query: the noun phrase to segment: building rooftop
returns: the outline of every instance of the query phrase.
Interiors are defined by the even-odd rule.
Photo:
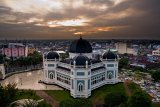
[[[67,71],[72,71],[68,68],[62,67],[63,66],[59,66],[56,68],[61,69]]]
[[[101,60],[97,59],[92,59],[91,62],[93,64],[103,62]]]
[[[97,71],[95,70],[106,69],[104,68],[106,67],[102,66],[100,67],[99,67],[91,69],[91,71]]]

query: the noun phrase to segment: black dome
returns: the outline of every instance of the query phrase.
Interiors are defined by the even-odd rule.
[[[77,56],[76,56],[72,59],[71,64],[74,65],[74,61],[75,61],[77,66],[85,66],[86,65],[86,61],[88,61],[88,65],[91,65],[91,61],[90,60],[87,56],[81,55]]]
[[[106,52],[102,55],[103,60],[104,59],[117,59],[117,55],[110,51]]]
[[[74,53],[92,53],[92,46],[91,45],[88,41],[81,38],[80,39],[73,41],[70,46],[69,51],[69,52]]]
[[[59,54],[56,52],[51,51],[51,52],[48,53],[45,57],[48,59],[59,59]]]

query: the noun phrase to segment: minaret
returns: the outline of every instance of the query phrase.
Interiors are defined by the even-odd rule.
[[[26,40],[24,38],[24,56],[27,56],[28,53],[27,50],[28,52]]]
[[[80,39],[82,39],[82,34],[80,34]]]

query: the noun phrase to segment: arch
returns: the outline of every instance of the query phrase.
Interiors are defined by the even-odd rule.
[[[51,71],[49,74],[49,78],[52,79],[54,78],[54,75]]]
[[[78,85],[78,91],[81,92],[84,90],[84,84],[80,82]]]
[[[113,74],[114,73],[110,72],[108,74],[108,79],[112,79],[113,78]]]

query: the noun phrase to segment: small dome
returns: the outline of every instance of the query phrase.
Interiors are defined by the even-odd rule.
[[[92,46],[91,45],[88,41],[81,38],[80,39],[73,41],[70,46],[69,51],[69,52],[74,53],[92,53]]]
[[[114,53],[110,51],[106,52],[102,55],[103,60],[104,59],[111,59],[112,60],[113,59],[117,59],[117,55]]]
[[[51,52],[47,52],[49,53],[45,55],[45,58],[50,59],[59,59],[59,57],[60,57],[58,53],[53,51],[49,51]]]
[[[74,61],[75,61],[77,66],[85,66],[86,65],[86,61],[88,61],[88,65],[91,65],[91,61],[90,60],[87,56],[81,55],[74,57],[71,62],[72,65],[74,65]]]

